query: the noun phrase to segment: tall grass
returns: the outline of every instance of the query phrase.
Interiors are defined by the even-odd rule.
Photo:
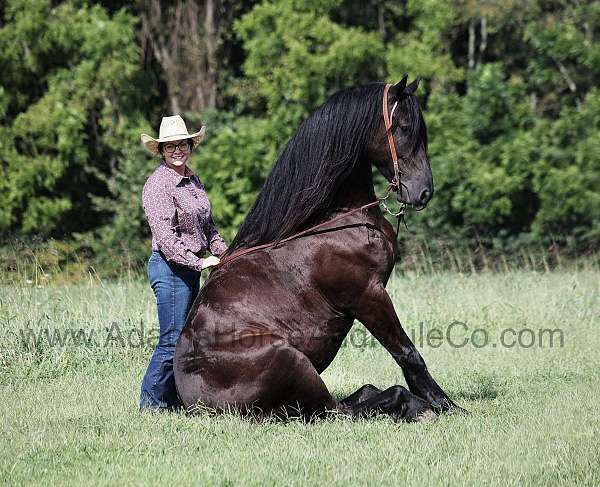
[[[599,485],[600,389],[600,272],[592,266],[550,271],[466,272],[442,272],[432,260],[433,271],[416,268],[392,275],[388,288],[406,330],[417,341],[433,375],[455,401],[472,412],[470,416],[445,416],[430,424],[397,424],[385,417],[356,421],[336,417],[311,424],[247,421],[230,414],[189,417],[179,414],[139,414],[137,407],[140,381],[152,349],[151,331],[157,328],[154,297],[145,280],[131,278],[111,283],[96,275],[75,285],[48,285],[41,281],[0,287],[0,484],[84,484],[271,485]],[[384,388],[403,381],[401,372],[383,348],[357,324],[323,378],[335,397],[341,398],[368,382]],[[548,341],[501,346],[499,336],[505,330],[561,329],[564,340],[550,345]],[[475,340],[459,347],[426,339],[435,330],[446,333],[451,323],[463,323],[455,342],[486,331],[490,340],[484,347]],[[50,344],[41,331],[73,332],[81,338]],[[147,333],[141,344],[135,330]],[[43,338],[33,342],[29,330]],[[76,332],[80,329],[89,334],[82,338]]]
[[[524,270],[540,272],[583,270],[600,271],[600,252],[593,248],[579,251],[574,247],[565,248],[553,243],[544,247],[539,244],[526,244],[512,248],[478,240],[471,241],[438,240],[431,242],[414,238],[401,240],[396,271],[419,275],[449,272],[472,274],[483,272],[508,272]],[[145,279],[147,255],[137,255],[124,244],[120,249],[111,249],[109,255],[95,256],[91,250],[74,242],[51,240],[40,241],[32,240],[12,239],[0,246],[0,282],[18,285],[25,283],[35,286],[55,284],[73,284],[103,280],[126,280]]]

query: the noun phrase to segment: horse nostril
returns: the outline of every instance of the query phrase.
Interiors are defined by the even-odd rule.
[[[419,198],[419,202],[422,204],[426,204],[429,200],[431,196],[431,194],[430,190],[426,188],[421,193]]]

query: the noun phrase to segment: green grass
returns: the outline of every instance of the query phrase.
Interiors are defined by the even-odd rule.
[[[563,272],[531,272],[407,275],[394,277],[388,287],[405,328],[414,336],[436,329],[443,333],[456,319],[466,324],[455,329],[454,342],[462,340],[478,327],[489,334],[489,345],[479,348],[471,344],[454,348],[446,341],[419,346],[434,376],[454,400],[472,412],[471,416],[442,416],[437,422],[422,424],[395,423],[386,417],[356,421],[340,418],[324,420],[308,425],[298,421],[257,423],[230,415],[189,417],[178,414],[139,414],[137,405],[140,383],[152,346],[121,346],[114,322],[124,334],[141,326],[148,332],[157,326],[154,299],[146,282],[104,283],[93,277],[87,285],[42,287],[33,284],[0,287],[0,482],[14,484],[76,484],[269,485],[482,485],[600,485],[600,271],[575,271]],[[383,388],[403,381],[401,372],[381,347],[355,333],[323,376],[334,395],[340,399],[368,381]],[[504,347],[497,343],[501,332],[506,329],[562,329],[564,344]],[[96,342],[50,346],[45,339],[36,345],[21,332],[28,328],[36,332],[45,328],[94,330]]]

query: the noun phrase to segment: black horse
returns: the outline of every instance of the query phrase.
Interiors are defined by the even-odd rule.
[[[355,416],[383,412],[399,419],[414,420],[457,408],[428,372],[425,362],[401,326],[385,286],[392,271],[397,251],[394,229],[376,205],[337,219],[302,237],[280,242],[288,237],[376,200],[371,172],[373,164],[391,182],[394,178],[394,167],[387,138],[388,131],[400,157],[401,184],[397,199],[418,209],[424,208],[433,194],[433,181],[427,154],[427,130],[415,93],[418,82],[406,86],[406,78],[385,90],[382,82],[353,87],[335,93],[302,123],[270,173],[261,192],[218,267],[212,271],[192,307],[175,351],[174,370],[179,397],[188,409],[199,403],[218,409],[234,406],[244,411],[282,412],[299,411],[305,416],[335,411]],[[355,319],[359,320],[393,357],[402,369],[409,390],[399,384],[383,391],[369,384],[342,401],[335,401],[319,375],[332,362]],[[383,110],[394,106],[390,130],[386,130]],[[268,243],[276,244],[246,253],[242,250]]]

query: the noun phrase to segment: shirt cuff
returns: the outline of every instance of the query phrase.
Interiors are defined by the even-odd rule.
[[[197,256],[190,250],[185,251],[185,257],[190,263],[190,267],[198,271],[202,271],[202,266],[204,259]]]
[[[226,244],[222,238],[218,238],[213,240],[210,245],[211,253],[215,256],[219,256],[223,254],[227,249],[227,245]]]

